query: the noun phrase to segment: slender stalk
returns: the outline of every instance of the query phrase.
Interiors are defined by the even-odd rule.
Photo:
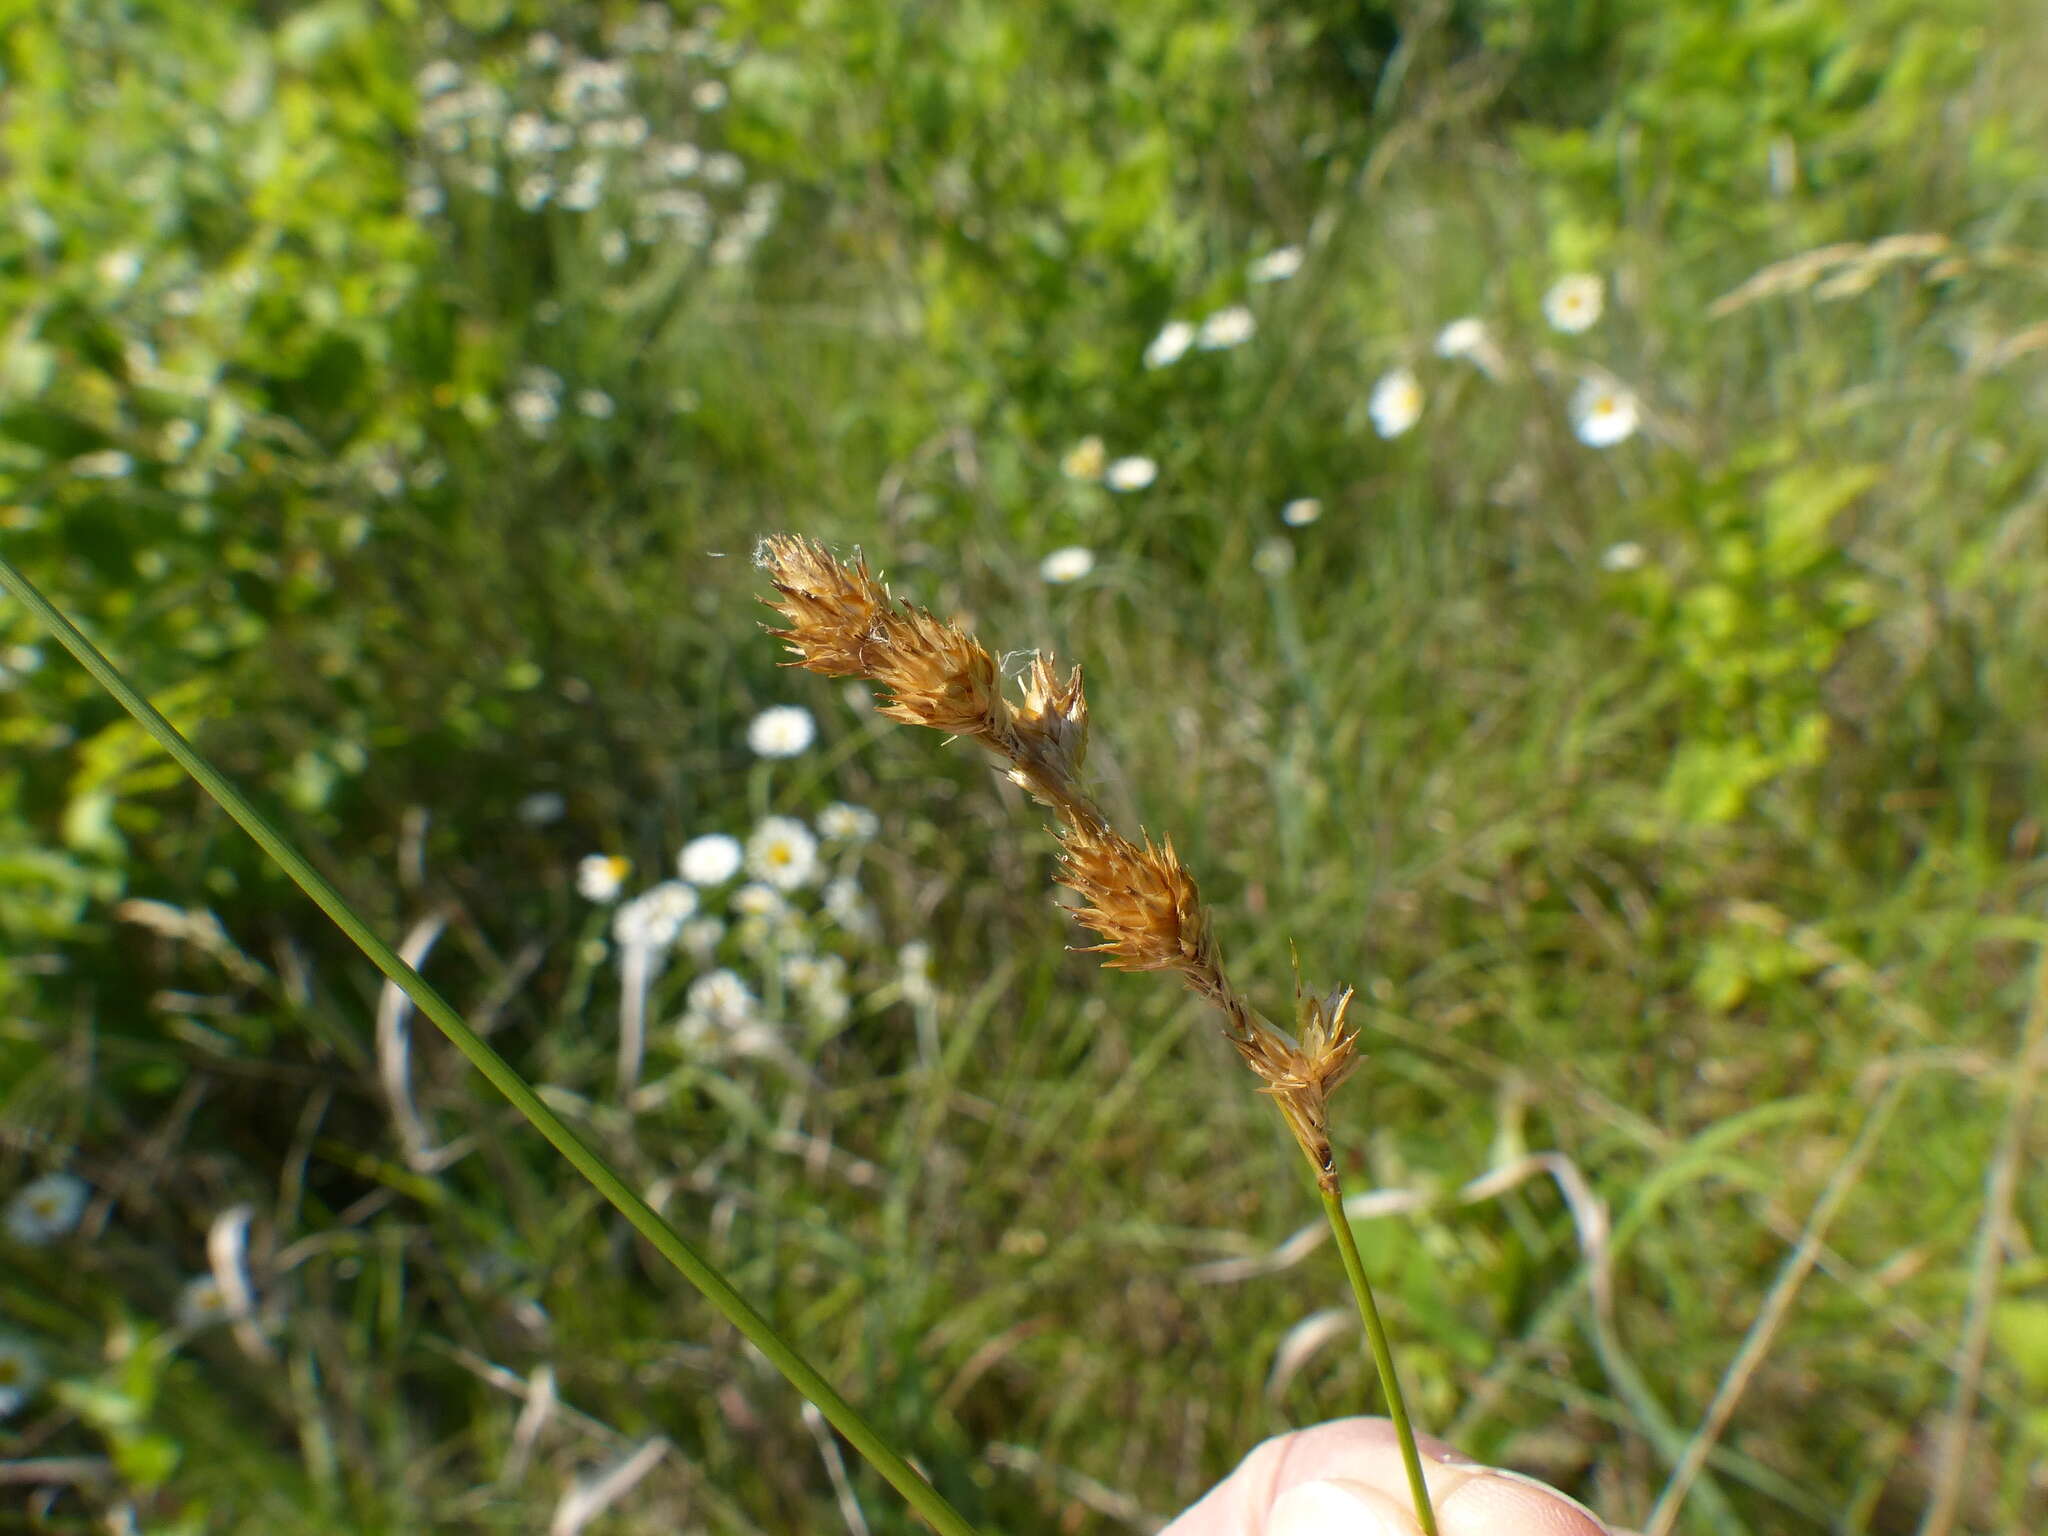
[[[941,1536],[977,1536],[972,1527],[762,1316],[529,1087],[514,1069],[415,971],[357,917],[342,897],[154,707],[140,695],[103,654],[6,559],[0,556],[0,585],[27,607],[43,625],[260,846],[390,980],[409,994],[418,1008],[510,1103],[604,1198],[791,1382]]]
[[[1388,1341],[1356,1243],[1337,1182],[1334,1177],[1318,1182],[1322,1200],[1356,1299],[1397,1438],[1419,1525],[1426,1536],[1437,1536],[1437,1526],[1421,1466],[1413,1429],[1408,1417]]]

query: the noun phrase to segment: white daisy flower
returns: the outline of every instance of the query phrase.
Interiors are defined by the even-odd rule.
[[[1065,454],[1061,461],[1062,472],[1069,478],[1090,481],[1099,480],[1104,472],[1106,453],[1103,441],[1099,436],[1092,435],[1083,439]]]
[[[1545,294],[1542,304],[1545,317],[1553,328],[1567,334],[1583,333],[1599,321],[1604,309],[1604,283],[1597,274],[1577,273],[1561,277]]]
[[[683,950],[697,960],[704,961],[712,957],[725,934],[725,924],[718,917],[700,916],[685,922],[678,936],[678,943]]]
[[[843,1022],[850,1012],[851,1005],[847,990],[846,963],[839,955],[828,954],[819,956],[792,956],[785,962],[783,973],[785,984],[819,1022],[833,1024]]]
[[[18,1190],[7,1207],[5,1225],[9,1234],[23,1244],[38,1245],[69,1233],[76,1228],[89,1193],[89,1187],[85,1181],[70,1173],[56,1172],[35,1179]]]
[[[1476,317],[1466,316],[1451,321],[1438,332],[1434,345],[1435,355],[1448,359],[1473,359],[1488,346],[1489,336],[1484,322]]]
[[[544,69],[554,66],[561,58],[562,46],[558,37],[551,32],[537,31],[529,36],[526,46],[527,60],[536,67]]]
[[[757,1000],[740,976],[730,969],[720,967],[691,981],[686,997],[686,1006],[690,1013],[726,1028],[736,1027],[753,1019],[758,1006]]]
[[[1063,584],[1074,582],[1089,574],[1095,563],[1095,556],[1089,548],[1078,546],[1069,546],[1055,551],[1045,556],[1040,565],[1040,577],[1048,583]]]
[[[782,705],[766,709],[750,723],[747,734],[748,746],[758,757],[778,759],[796,757],[809,748],[815,738],[815,723],[810,713],[800,706]]]
[[[775,888],[759,882],[750,882],[734,892],[730,904],[733,911],[742,915],[770,917],[777,916],[786,910],[787,904]]]
[[[874,908],[865,898],[857,881],[851,877],[840,877],[828,882],[822,891],[822,903],[825,913],[843,930],[854,937],[873,938],[879,934],[880,924]]]
[[[98,276],[110,287],[123,290],[136,281],[143,269],[142,259],[133,250],[117,249],[104,254],[96,265]]]
[[[695,913],[698,898],[694,888],[680,881],[664,881],[618,908],[613,921],[613,937],[623,947],[662,951],[675,944],[685,920]]]
[[[1253,569],[1260,574],[1271,577],[1283,576],[1291,570],[1296,560],[1293,545],[1281,536],[1265,540],[1254,553],[1251,562]]]
[[[549,136],[549,126],[546,119],[533,111],[523,111],[515,114],[506,124],[504,142],[507,152],[516,158],[538,153],[547,147]]]
[[[677,869],[682,878],[695,886],[706,887],[721,885],[737,873],[743,861],[744,853],[739,840],[725,833],[709,833],[693,838],[678,854]]]
[[[1640,423],[1640,405],[1632,392],[1621,386],[1588,378],[1576,390],[1570,403],[1570,415],[1575,435],[1588,446],[1603,448],[1621,443],[1635,433]]]
[[[1498,378],[1505,370],[1505,357],[1484,322],[1475,317],[1463,317],[1451,322],[1441,329],[1435,341],[1435,350],[1438,356],[1448,359],[1467,361],[1491,378]]]
[[[423,98],[436,96],[455,88],[462,83],[462,70],[450,60],[440,59],[430,62],[419,71],[415,78],[415,90]]]
[[[554,186],[552,178],[544,173],[536,172],[521,178],[514,190],[515,201],[522,211],[531,212],[539,210],[553,194]]]
[[[809,937],[802,914],[786,904],[774,915],[748,915],[740,917],[732,926],[732,933],[739,947],[751,955],[761,956],[802,951],[808,947]]]
[[[623,856],[591,854],[577,862],[576,885],[580,897],[595,903],[608,904],[618,898],[624,880],[631,870],[631,861]]]
[[[75,477],[94,479],[123,479],[133,471],[133,458],[124,451],[109,449],[83,455],[70,461],[68,468]]]
[[[648,124],[644,118],[636,116],[622,118],[597,120],[585,125],[581,136],[584,143],[592,148],[634,148],[644,142],[648,133]]]
[[[39,670],[43,662],[42,652],[34,645],[18,644],[0,648],[0,691],[12,690],[22,678]]]
[[[1421,417],[1424,405],[1424,395],[1415,374],[1407,368],[1397,368],[1383,375],[1374,386],[1367,409],[1375,429],[1382,438],[1394,438],[1410,430]]]
[[[1126,456],[1109,464],[1104,474],[1104,483],[1111,491],[1122,492],[1134,491],[1150,486],[1157,477],[1158,465],[1153,459],[1143,456]]]
[[[629,68],[624,61],[579,59],[570,64],[557,83],[554,100],[558,116],[580,118],[624,110]]]
[[[578,212],[587,211],[595,207],[602,197],[605,177],[604,166],[595,160],[583,162],[575,169],[568,184],[561,190],[558,199],[561,208]]]
[[[1297,245],[1287,245],[1279,248],[1253,261],[1248,268],[1248,279],[1254,283],[1269,283],[1288,279],[1300,272],[1304,259],[1303,248]]]
[[[536,791],[523,797],[515,806],[515,815],[525,825],[539,827],[550,825],[561,820],[566,811],[566,798],[556,791]]]
[[[1250,308],[1239,304],[1216,312],[1203,319],[1193,342],[1201,350],[1220,350],[1235,347],[1249,340],[1255,334],[1256,322]]]
[[[208,1273],[192,1278],[181,1288],[175,1310],[175,1318],[179,1326],[189,1330],[196,1330],[226,1320],[229,1315],[228,1299],[214,1274]]]
[[[1318,498],[1297,498],[1286,503],[1281,510],[1281,520],[1289,526],[1297,527],[1307,526],[1317,521],[1322,514],[1322,504]]]
[[[1610,572],[1625,573],[1640,569],[1647,561],[1647,552],[1642,544],[1634,541],[1623,541],[1610,546],[1602,554],[1600,561],[1602,568]]]
[[[836,1026],[844,1023],[851,1014],[852,1006],[851,998],[844,984],[825,984],[807,989],[803,995],[803,1000],[815,1020],[822,1025]]]
[[[822,809],[817,818],[817,829],[824,839],[830,842],[853,843],[866,841],[875,835],[879,826],[879,819],[872,810],[845,802],[835,802]]]
[[[653,887],[637,899],[647,904],[667,923],[673,925],[679,932],[681,923],[695,913],[699,904],[698,894],[692,886],[679,880],[666,880]]]
[[[700,112],[716,112],[724,107],[728,99],[728,90],[724,82],[714,79],[708,79],[696,84],[691,93],[692,105]]]
[[[785,816],[768,816],[761,821],[749,839],[746,851],[748,872],[778,891],[787,892],[808,885],[818,878],[820,871],[815,835],[801,821]]]
[[[584,416],[594,419],[608,419],[614,414],[615,406],[613,399],[605,391],[594,388],[587,388],[577,393],[577,407]]]
[[[0,1334],[0,1420],[10,1416],[21,1408],[33,1395],[42,1382],[44,1374],[39,1357],[26,1341],[12,1335]]]
[[[933,952],[929,943],[914,940],[903,945],[899,951],[899,989],[904,999],[916,1006],[929,1006],[937,1001],[938,993],[932,972]]]
[[[544,390],[533,388],[521,388],[513,393],[509,402],[512,412],[524,429],[531,435],[543,435],[555,419],[558,409],[556,398]]]
[[[1196,338],[1196,327],[1188,321],[1175,319],[1169,321],[1146,348],[1143,355],[1144,365],[1150,370],[1172,365],[1183,357]]]
[[[655,163],[662,174],[673,179],[685,179],[696,174],[702,166],[704,157],[698,145],[686,142],[663,147],[654,155]]]

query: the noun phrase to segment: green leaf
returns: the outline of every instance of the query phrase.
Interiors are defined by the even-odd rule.
[[[1999,1303],[1993,1314],[1993,1332],[2003,1358],[2019,1374],[2032,1394],[2048,1394],[2048,1299],[2010,1298]]]
[[[1836,517],[1884,476],[1884,467],[1873,464],[1857,464],[1830,469],[1796,467],[1779,476],[1765,492],[1763,555],[1766,569],[1773,574],[1790,574],[1811,566],[1831,548],[1829,531]]]

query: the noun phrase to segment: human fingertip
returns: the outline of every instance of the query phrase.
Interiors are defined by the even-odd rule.
[[[1610,1528],[1583,1505],[1534,1478],[1495,1467],[1469,1479],[1437,1502],[1441,1536],[1568,1536],[1610,1536]]]
[[[1304,1482],[1288,1489],[1275,1501],[1268,1518],[1267,1536],[1420,1536],[1420,1530],[1406,1507],[1370,1485],[1346,1479],[1330,1479]]]

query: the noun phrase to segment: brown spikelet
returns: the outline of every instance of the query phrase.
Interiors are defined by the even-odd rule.
[[[1025,684],[1024,703],[1013,711],[1019,749],[1032,759],[1046,776],[1076,783],[1085,758],[1089,715],[1078,664],[1062,683],[1051,659],[1042,653],[1034,656]]]
[[[1291,1041],[1268,1025],[1232,1039],[1246,1063],[1261,1080],[1261,1091],[1274,1098],[1297,1142],[1325,1188],[1335,1189],[1336,1171],[1328,1134],[1328,1101],[1335,1089],[1357,1067],[1356,1031],[1348,1026],[1348,1012],[1354,992],[1341,987],[1324,999],[1301,993],[1297,982],[1297,1040]]]
[[[1008,731],[1010,709],[1001,696],[994,660],[972,637],[923,610],[898,602],[869,573],[863,556],[846,566],[813,539],[780,534],[761,541],[755,561],[768,575],[781,600],[769,602],[789,624],[769,632],[785,641],[796,665],[828,676],[864,676],[882,685],[891,695],[879,711],[892,719],[958,734],[989,738]]]
[[[888,616],[872,649],[872,664],[867,674],[891,693],[879,711],[889,718],[946,732],[988,738],[1006,729],[1011,711],[1001,695],[994,659],[971,636],[919,609]]]
[[[1084,952],[1105,954],[1104,965],[1129,971],[1180,970],[1205,982],[1221,982],[1216,949],[1195,883],[1168,844],[1156,847],[1147,839],[1142,848],[1108,826],[1072,826],[1062,836],[1062,859],[1057,879],[1088,902],[1072,914],[1106,941]]]
[[[756,563],[767,573],[781,600],[768,603],[784,617],[790,628],[770,630],[797,659],[793,664],[830,676],[868,675],[868,653],[892,604],[885,590],[870,577],[864,558],[858,557],[851,567],[839,562],[814,540],[779,534],[763,540],[756,552]]]

